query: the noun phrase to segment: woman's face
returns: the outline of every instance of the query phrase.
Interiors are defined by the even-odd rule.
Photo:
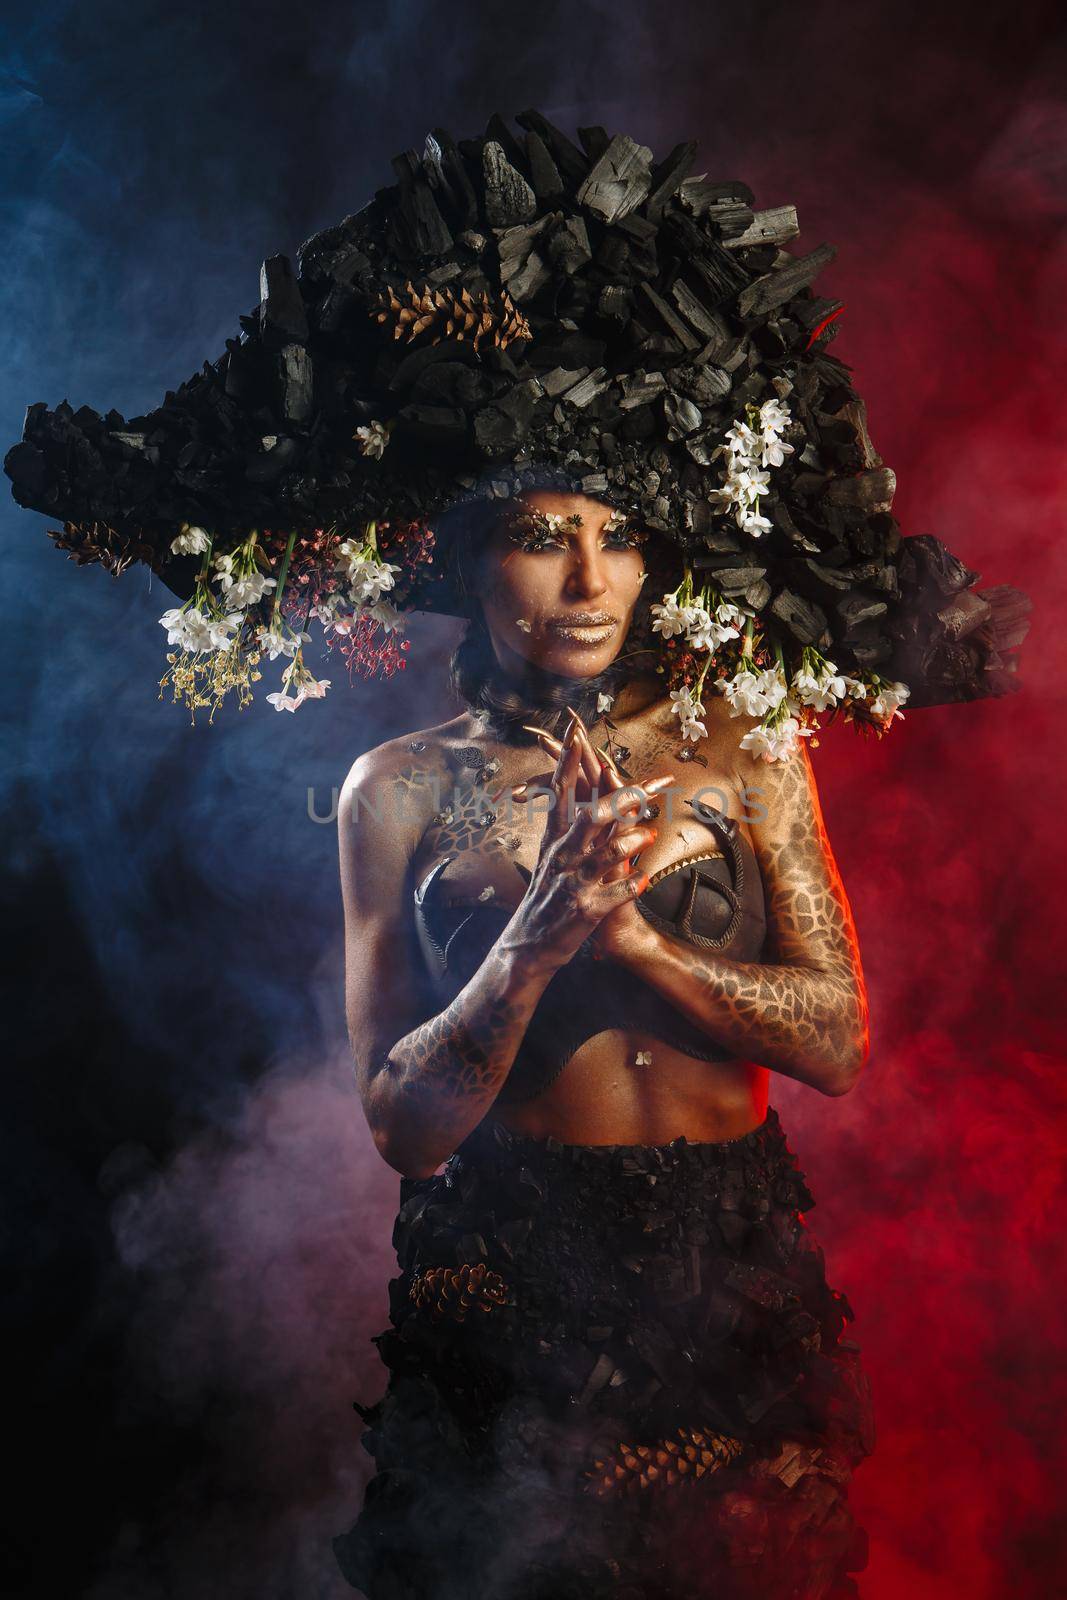
[[[482,605],[487,627],[502,666],[515,668],[517,657],[562,677],[583,678],[599,674],[615,659],[626,636],[646,571],[641,546],[646,537],[644,530],[603,502],[589,496],[538,490],[524,493],[506,504],[486,546]]]

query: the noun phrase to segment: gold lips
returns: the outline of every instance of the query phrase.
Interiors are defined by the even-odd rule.
[[[593,624],[563,623],[550,624],[553,632],[562,637],[591,642],[598,641],[607,637],[615,630],[616,624],[612,622]]]
[[[549,620],[549,626],[559,628],[573,628],[577,627],[586,628],[616,626],[617,619],[611,616],[602,616],[598,618],[576,616],[570,618],[566,617]]]

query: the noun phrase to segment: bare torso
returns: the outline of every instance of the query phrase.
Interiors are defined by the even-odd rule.
[[[596,1034],[579,1047],[562,1072],[541,1094],[523,1104],[493,1107],[489,1117],[510,1128],[575,1144],[664,1143],[683,1134],[694,1142],[738,1137],[761,1123],[767,1107],[768,1069],[740,1058],[721,1063],[695,1059],[650,1035],[614,1029]],[[464,896],[491,889],[505,905],[516,905],[525,887],[516,865],[533,872],[543,832],[547,798],[528,806],[508,802],[509,788],[526,780],[548,785],[552,764],[538,746],[515,748],[488,737],[478,718],[466,713],[443,725],[409,736],[400,782],[412,786],[412,814],[434,813],[415,843],[407,892],[444,856],[455,856],[448,878]],[[669,772],[674,780],[669,802],[660,805],[659,836],[641,855],[641,869],[653,873],[707,848],[707,828],[692,817],[684,800],[698,796],[734,818],[751,844],[746,819],[758,804],[759,764],[738,752],[738,726],[719,697],[708,695],[707,735],[695,748],[698,759],[679,759],[683,744],[669,700],[658,695],[629,716],[612,715],[614,745],[626,749],[625,769],[636,782]],[[505,790],[488,827],[478,796]],[[603,744],[606,730],[601,720],[589,728],[596,743]],[[739,756],[753,766],[750,780],[740,778]],[[637,1054],[651,1052],[652,1064],[637,1064]]]

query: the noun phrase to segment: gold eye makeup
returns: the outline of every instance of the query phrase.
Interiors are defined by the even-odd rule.
[[[584,524],[581,516],[578,512],[566,518],[557,513],[521,509],[511,511],[506,515],[505,528],[508,536],[521,550],[528,551],[549,548],[559,548],[564,544],[568,531],[576,531]]]
[[[543,550],[565,548],[567,536],[572,530],[577,531],[584,526],[584,520],[578,512],[566,518],[557,513],[521,510],[511,512],[506,519],[505,526],[509,538],[522,552],[531,553]],[[622,550],[642,548],[649,536],[646,531],[629,525],[629,520],[624,513],[614,510],[601,531],[605,547]]]

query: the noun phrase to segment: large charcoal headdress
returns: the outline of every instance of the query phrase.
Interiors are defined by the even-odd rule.
[[[683,713],[696,727],[708,660],[737,711],[768,708],[768,725],[835,706],[864,726],[888,726],[906,684],[912,707],[998,694],[1017,687],[1013,652],[1027,631],[1028,598],[1009,585],[977,592],[978,577],[931,535],[903,539],[891,512],[895,476],[876,453],[848,367],[828,353],[841,303],[815,295],[812,281],[837,252],[827,243],[801,256],[784,248],[799,230],[791,205],[759,211],[747,185],[692,176],[697,146],[687,141],[657,163],[648,147],[596,127],[578,129],[579,146],[534,110],[516,116],[520,137],[495,115],[481,137],[455,141],[441,128],[392,162],[396,180],[362,209],[302,245],[295,273],[284,255],[262,264],[260,302],[221,355],[144,417],[34,404],[4,464],[18,502],[64,521],[51,536],[78,561],[98,560],[115,572],[142,560],[187,604],[167,614],[178,683],[239,687],[249,651],[289,657],[282,705],[316,692],[299,650],[301,625],[315,617],[363,671],[387,670],[404,660],[400,612],[423,609],[465,614],[468,603],[451,564],[447,510],[547,482],[600,498],[667,542],[680,584],[671,596],[648,596],[670,681],[690,691]]]

